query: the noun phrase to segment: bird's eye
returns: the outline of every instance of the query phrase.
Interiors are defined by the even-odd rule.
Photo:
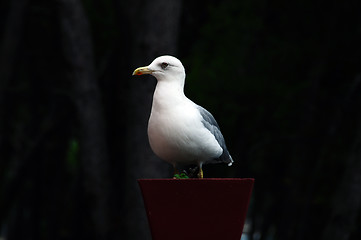
[[[169,64],[165,62],[163,62],[162,64],[161,62],[161,67],[162,69],[166,69],[167,68]]]

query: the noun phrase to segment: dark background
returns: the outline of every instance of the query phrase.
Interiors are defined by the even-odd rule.
[[[268,0],[214,0],[210,1],[166,0],[102,0],[3,0],[0,4],[0,237],[7,240],[18,239],[123,239],[140,240],[151,239],[136,178],[170,178],[172,171],[168,164],[156,158],[149,148],[146,131],[155,79],[149,76],[132,77],[131,73],[136,67],[148,65],[155,57],[165,54],[175,55],[184,63],[187,72],[186,95],[212,112],[220,125],[235,163],[232,167],[217,165],[204,167],[205,177],[254,177],[256,181],[247,222],[249,239],[286,240],[320,239],[325,240],[361,239],[361,101],[361,1]]]

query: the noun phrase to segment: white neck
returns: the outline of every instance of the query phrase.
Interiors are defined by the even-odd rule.
[[[186,98],[183,91],[184,85],[184,80],[183,83],[177,84],[171,83],[167,81],[158,81],[157,84],[153,97],[153,103],[152,110],[156,109],[160,111],[163,110],[174,107],[178,104],[181,104]]]

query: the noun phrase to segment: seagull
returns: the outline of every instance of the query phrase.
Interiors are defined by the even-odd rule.
[[[212,114],[204,108],[196,104],[185,96],[184,92],[185,76],[186,78],[185,69],[180,60],[172,56],[167,55],[156,58],[149,66],[136,68],[132,75],[140,75],[149,74],[153,76],[157,79],[157,84],[154,92],[151,112],[148,124],[148,137],[150,145],[154,153],[161,159],[173,165],[175,175],[179,173],[178,168],[185,165],[197,165],[199,170],[197,174],[198,178],[203,178],[203,172],[202,168],[203,164],[214,163],[225,163],[231,167],[233,160],[227,149],[224,138],[216,121]]]

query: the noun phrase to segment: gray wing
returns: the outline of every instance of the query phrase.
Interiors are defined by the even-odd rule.
[[[223,150],[223,152],[219,158],[215,159],[214,158],[215,162],[223,162],[228,163],[229,167],[231,164],[232,166],[233,160],[228,151],[225,142],[224,138],[216,121],[212,114],[202,107],[198,105],[197,104],[197,108],[201,115],[203,119],[202,120],[203,125],[214,135],[217,141]]]

